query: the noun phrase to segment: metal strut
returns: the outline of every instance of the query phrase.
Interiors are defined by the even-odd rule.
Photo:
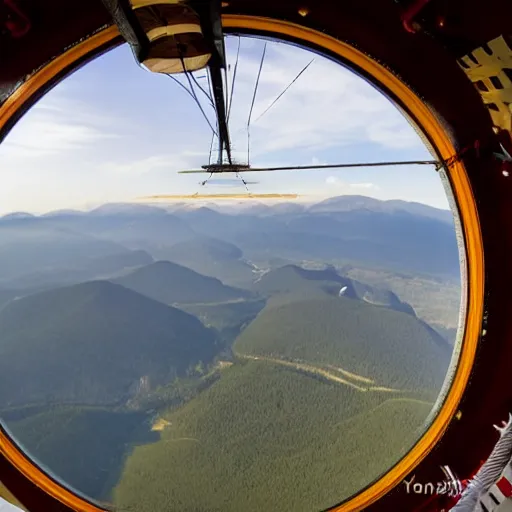
[[[229,173],[256,172],[308,170],[312,170],[340,168],[375,167],[401,166],[420,165],[431,165],[437,167],[443,167],[443,162],[436,160],[418,160],[414,161],[398,161],[376,162],[365,162],[315,165],[293,166],[254,168],[246,164],[224,165],[206,165],[199,169],[178,171],[178,174],[210,173],[214,174]]]
[[[212,54],[208,64],[209,74],[213,96],[213,102],[217,119],[219,147],[218,164],[223,164],[223,153],[225,151],[229,164],[232,164],[231,148],[227,117],[226,93],[221,70],[226,69],[226,54],[221,19],[221,4],[220,0],[212,0],[207,3],[199,1],[191,1],[190,4],[198,13],[200,17],[204,35],[210,43]]]
[[[213,62],[213,55],[209,64],[210,76],[212,84],[214,104],[217,118],[218,129],[219,147],[218,163],[222,164],[223,152],[225,150],[229,164],[232,164],[230,140],[227,121],[226,108],[224,97],[224,90],[222,76],[221,67]]]

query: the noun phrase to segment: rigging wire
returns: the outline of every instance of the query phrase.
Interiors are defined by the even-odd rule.
[[[208,69],[206,73],[209,94],[210,98],[213,98],[213,91],[211,82],[210,77],[210,70]],[[210,141],[209,160],[209,164],[210,166],[212,162],[211,158],[212,158],[213,145],[215,137],[215,133],[212,133],[211,142]],[[218,121],[217,123],[217,132],[218,130]]]
[[[240,48],[241,40],[240,36],[238,36],[238,45],[237,52],[234,69],[233,74],[230,94],[228,111],[227,116],[227,120],[229,123],[229,118],[230,116],[233,99],[233,95],[238,65]]]
[[[207,183],[212,177],[214,173],[212,171],[209,176],[205,180],[200,182],[201,187],[202,186],[205,186]]]
[[[204,89],[199,83],[192,73],[190,73],[190,75],[192,78],[197,87],[200,89],[209,101],[209,102],[213,109],[214,107],[215,109],[214,105],[213,100],[210,94],[206,91]]]
[[[228,88],[229,86],[227,70],[228,63],[227,62],[227,56],[225,51],[225,58],[223,72],[223,79],[221,76],[221,81],[224,80],[224,112],[226,127],[227,132],[229,133],[229,127],[227,119],[228,105],[229,92]],[[231,148],[226,147],[226,151],[228,155],[228,160],[230,164],[232,163],[231,154]]]
[[[213,148],[213,144],[215,136],[214,132],[213,134],[212,132],[211,143],[210,141],[209,158],[209,165],[211,165],[212,152]]]
[[[229,90],[229,82],[228,77],[227,70],[228,69],[224,68],[224,73],[225,91],[225,101],[226,117],[227,115],[228,108]],[[227,123],[227,118],[226,121]]]
[[[170,74],[166,74],[166,76],[170,78],[186,91],[195,102],[195,98],[194,97],[188,88],[175,77],[174,76]]]
[[[287,91],[295,82],[308,68],[313,62],[315,59],[313,58],[295,77],[290,83],[277,97],[255,120],[254,123],[258,121],[267,112],[268,112]]]
[[[179,56],[184,72],[189,84],[191,92],[196,103],[213,133],[217,135],[217,134],[213,127],[195,93],[191,80],[182,55],[180,43],[176,41],[176,44]],[[166,75],[169,76],[171,75]],[[175,77],[170,77],[173,78]]]
[[[211,161],[212,155],[213,146],[215,135],[213,132],[210,144],[209,157],[209,165],[211,165]],[[207,179],[201,182],[200,183],[201,186],[205,186],[208,181],[212,178],[213,174],[213,172],[211,172]],[[217,123],[217,132],[219,129],[218,120]]]
[[[208,89],[210,97],[213,98],[213,90],[210,78],[210,71],[208,68],[206,74],[208,85]]]
[[[247,192],[249,193],[248,183],[245,180],[237,171],[235,174],[235,176],[241,180],[244,185]]]
[[[231,87],[229,88],[228,80],[228,76],[225,69],[226,95],[226,106],[227,114],[226,123],[229,123],[229,118],[231,110],[233,98],[233,93],[235,84],[237,69],[238,65],[241,42],[240,36],[238,36],[237,54],[236,55],[235,65],[233,69],[233,73],[231,83]],[[243,184],[247,192],[249,193],[248,183],[237,171],[234,176],[239,179]]]
[[[266,51],[267,42],[265,42],[260,63],[253,96],[247,123],[247,137],[248,141],[247,152],[247,163],[249,166],[250,160],[250,125],[252,113],[256,96],[260,78]]]

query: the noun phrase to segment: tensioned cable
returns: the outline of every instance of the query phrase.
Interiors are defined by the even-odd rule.
[[[209,97],[212,99],[212,104],[213,102],[213,90],[210,78],[210,73],[208,69],[206,72],[206,74],[208,86]]]
[[[295,82],[307,69],[313,62],[314,58],[296,75],[296,76],[290,83],[277,97],[255,120],[254,123],[258,121],[267,112],[268,112],[287,91]]]
[[[211,165],[211,161],[213,146],[214,139],[216,134],[212,133],[211,142],[210,141],[209,158],[209,165]]]
[[[195,98],[194,97],[188,88],[175,77],[174,76],[170,74],[166,74],[166,76],[170,78],[186,91],[191,97],[195,102]]]
[[[235,63],[232,80],[228,110],[227,116],[227,120],[229,123],[229,119],[233,100],[233,92],[234,90],[236,77],[239,58],[240,46],[240,42],[241,40],[239,35],[238,38],[238,45],[236,58]]]
[[[217,134],[213,127],[196,95],[187,69],[184,61],[180,46],[180,43],[176,41],[176,45],[181,63],[183,68],[184,73],[188,81],[193,97],[203,116],[207,122],[213,133],[217,135]],[[172,75],[171,78],[175,78]],[[166,75],[169,76],[171,75]]]
[[[215,135],[216,134],[212,133],[211,144],[210,142],[209,159],[209,165],[211,165],[211,161],[213,146]],[[211,172],[207,179],[199,183],[203,186],[212,178],[213,174]],[[217,123],[217,131],[219,130],[218,121]]]
[[[230,96],[229,89],[229,83],[227,71],[227,70],[226,66],[223,70],[224,79],[225,85],[224,90],[225,88],[225,99],[226,119],[226,123],[227,121],[228,101]]]
[[[208,69],[206,73],[208,88],[210,98],[213,98],[213,92],[212,85],[210,79],[210,74]],[[216,134],[212,133],[211,142],[210,141],[209,160],[209,165],[211,165],[211,161],[213,148],[214,138],[215,140],[215,135]],[[217,126],[217,132],[218,130],[218,124]],[[212,99],[212,103],[213,105],[213,101]]]
[[[253,96],[249,114],[247,125],[247,136],[248,140],[247,153],[247,163],[249,166],[250,160],[250,126],[251,118],[256,96],[260,78],[266,51],[267,42],[265,42],[260,63]]]
[[[204,89],[199,83],[192,73],[190,73],[190,75],[192,78],[197,87],[201,90],[208,100],[213,109],[214,107],[213,100],[212,98]]]

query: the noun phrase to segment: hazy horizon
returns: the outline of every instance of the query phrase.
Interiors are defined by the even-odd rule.
[[[332,199],[344,197],[359,197],[373,199],[384,202],[395,201],[403,201],[410,203],[419,204],[431,208],[444,211],[451,211],[450,208],[443,208],[432,206],[428,204],[415,201],[408,201],[400,198],[384,199],[380,199],[360,194],[342,194],[338,195],[312,198],[301,197],[294,199],[287,198],[281,199],[269,199],[254,197],[249,197],[246,199],[233,199],[203,198],[199,199],[189,198],[182,198],[174,200],[154,200],[156,201],[131,200],[88,203],[62,208],[58,208],[46,210],[5,210],[0,207],[0,217],[19,214],[27,214],[37,216],[42,216],[54,213],[72,211],[83,213],[89,213],[101,207],[111,205],[126,205],[155,207],[163,210],[167,210],[175,208],[194,207],[198,208],[215,206],[216,209],[241,210],[258,205],[272,206],[277,204],[294,203],[307,207]]]

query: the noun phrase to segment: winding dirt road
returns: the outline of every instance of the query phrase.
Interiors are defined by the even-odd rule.
[[[405,391],[399,389],[386,387],[375,385],[375,381],[348,371],[338,367],[329,366],[335,371],[343,374],[346,377],[341,377],[332,372],[320,367],[305,363],[300,363],[262,356],[256,356],[239,353],[234,354],[239,358],[260,361],[265,361],[271,363],[293,368],[297,370],[302,371],[323,377],[328,380],[344,385],[348,386],[361,392],[374,392],[397,393],[404,393]],[[362,382],[369,384],[363,387]],[[359,383],[352,382],[349,378]]]

